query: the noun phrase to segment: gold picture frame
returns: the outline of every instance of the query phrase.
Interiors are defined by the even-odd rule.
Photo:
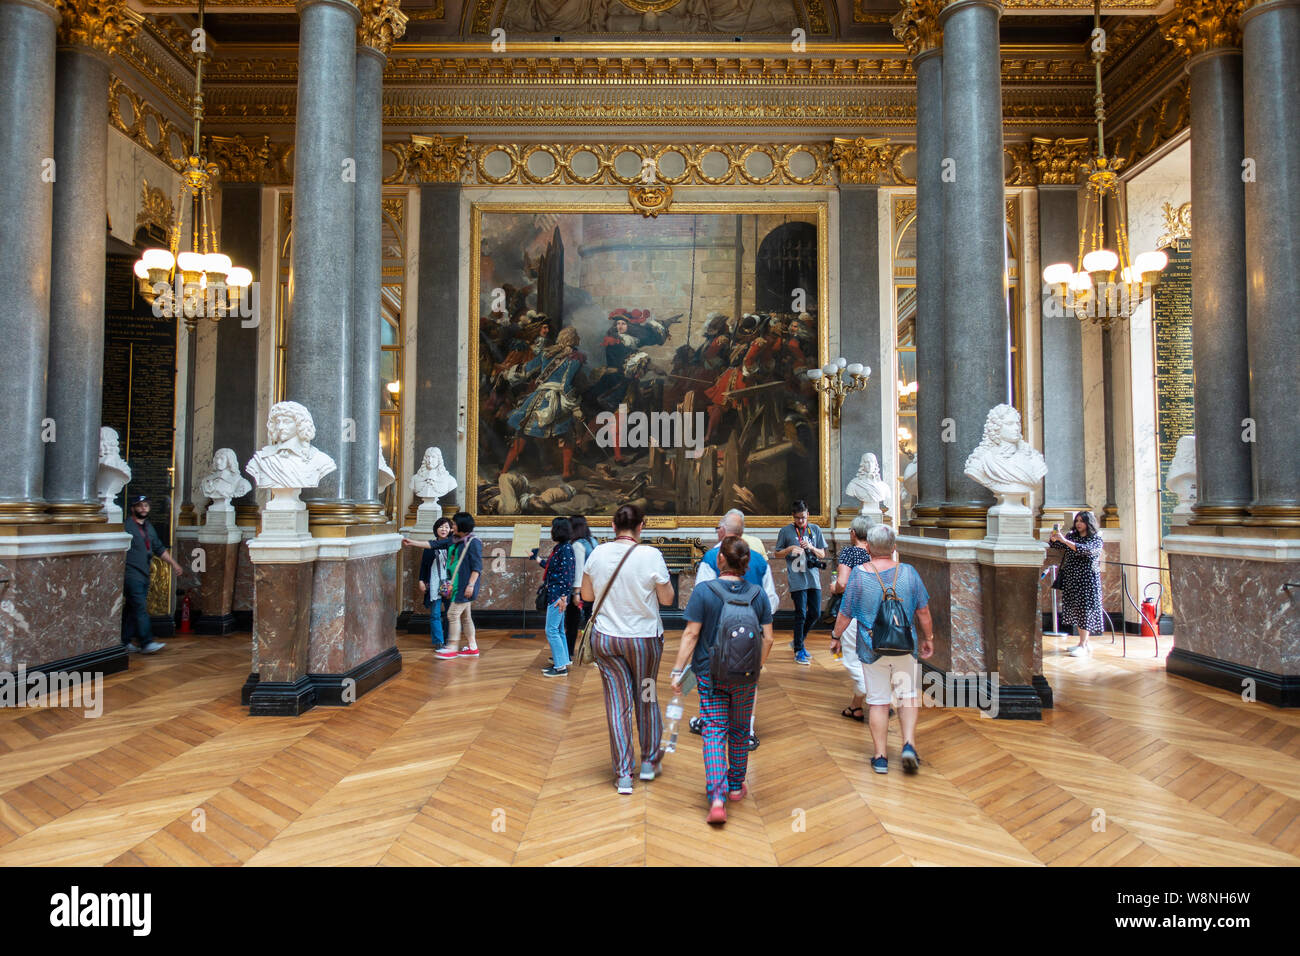
[[[466,307],[468,350],[466,453],[466,495],[470,511],[476,509],[479,471],[479,386],[480,258],[482,254],[483,216],[494,214],[615,214],[643,218],[627,200],[598,203],[474,202],[470,204],[470,238],[469,293]],[[829,362],[829,202],[822,200],[772,202],[694,202],[678,200],[660,216],[721,215],[797,215],[810,218],[816,223],[818,290],[817,294],[818,362],[821,366]],[[824,397],[819,393],[816,397],[821,507],[809,520],[828,526],[832,515],[830,471],[830,418]],[[719,515],[673,515],[647,515],[647,525],[658,528],[715,526]],[[552,515],[480,515],[475,511],[477,524],[493,527],[513,526],[524,522],[549,525]],[[746,515],[747,526],[777,529],[790,522],[789,514]]]

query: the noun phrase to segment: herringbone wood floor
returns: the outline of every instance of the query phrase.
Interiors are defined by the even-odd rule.
[[[130,671],[107,679],[103,717],[85,720],[80,710],[0,710],[0,864],[218,865],[593,864],[817,864],[1294,865],[1300,862],[1300,715],[1166,675],[1148,640],[1131,639],[1129,659],[1103,644],[1092,661],[1062,657],[1065,640],[1047,638],[1045,671],[1056,692],[1056,706],[1041,723],[982,719],[974,710],[928,709],[920,717],[921,774],[907,778],[897,768],[897,723],[891,729],[892,772],[883,777],[870,772],[866,726],[838,716],[848,697],[848,679],[817,634],[813,667],[796,667],[782,634],[760,686],[758,729],[763,742],[750,763],[750,793],[720,832],[705,825],[700,739],[684,732],[660,779],[623,798],[613,792],[600,679],[594,668],[579,668],[567,679],[545,679],[538,673],[548,656],[544,640],[512,641],[505,632],[480,632],[481,659],[439,662],[419,637],[400,635],[403,673],[350,708],[315,710],[298,719],[248,717],[237,696],[248,669],[247,635],[173,639],[159,656],[132,658]]]

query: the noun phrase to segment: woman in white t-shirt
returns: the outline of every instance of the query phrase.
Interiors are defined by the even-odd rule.
[[[655,685],[664,643],[658,606],[672,603],[673,591],[670,576],[661,553],[656,548],[638,545],[644,524],[644,513],[634,505],[622,505],[613,517],[614,540],[597,546],[585,559],[582,586],[583,602],[596,603],[591,640],[594,657],[602,677],[617,791],[621,794],[633,793],[634,755],[632,741],[633,709],[639,730],[641,757],[640,779],[650,781],[657,775],[661,758],[662,715],[656,695],[639,693],[647,680]]]

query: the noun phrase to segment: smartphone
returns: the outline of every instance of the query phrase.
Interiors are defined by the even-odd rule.
[[[688,665],[681,679],[681,688],[680,692],[683,696],[688,695],[696,690],[698,683],[697,676],[693,670],[693,668]]]

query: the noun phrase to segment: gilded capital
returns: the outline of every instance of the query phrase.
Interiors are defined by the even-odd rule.
[[[469,157],[467,136],[452,136],[411,134],[410,143],[401,143],[386,147],[397,159],[397,170],[384,181],[390,183],[460,183],[467,169]]]
[[[909,54],[914,56],[921,52],[939,47],[942,40],[942,32],[938,22],[938,15],[944,4],[944,0],[904,0],[902,8],[891,20],[895,37],[903,44]]]
[[[123,42],[135,34],[143,21],[143,16],[128,8],[123,0],[56,0],[61,19],[58,28],[58,42],[60,46],[85,47],[104,56],[112,56]]]
[[[400,9],[400,0],[358,0],[357,6],[361,13],[361,21],[358,27],[358,44],[369,47],[387,56],[394,42],[405,34],[408,18]]]
[[[248,139],[241,135],[229,136],[207,136],[208,154],[219,168],[221,181],[227,183],[256,183],[266,185],[287,184],[292,180],[290,158],[292,143],[272,143],[268,135],[257,139]]]
[[[870,139],[866,137],[851,139],[837,137],[834,141],[830,157],[838,172],[841,183],[849,185],[875,185],[883,176],[892,177],[896,150],[885,138]]]
[[[1247,4],[1244,0],[1177,0],[1173,9],[1160,19],[1160,28],[1166,38],[1189,57],[1217,49],[1235,49],[1241,46],[1239,19]]]
[[[1090,140],[1086,138],[1056,138],[1032,137],[1031,142],[1031,160],[1037,171],[1038,185],[1072,185],[1077,183],[1079,171],[1090,157]]]

